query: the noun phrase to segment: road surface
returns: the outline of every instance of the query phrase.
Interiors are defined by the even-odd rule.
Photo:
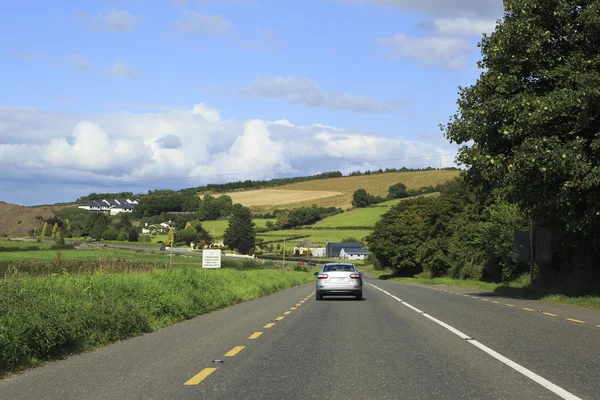
[[[428,287],[365,279],[364,300],[339,299],[315,301],[313,283],[294,288],[167,327],[159,331],[39,367],[0,381],[0,399],[322,399],[600,399],[600,312],[534,301],[497,297],[473,290],[444,287]]]

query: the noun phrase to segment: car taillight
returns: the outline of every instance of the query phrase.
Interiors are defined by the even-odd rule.
[[[317,276],[317,279],[327,279],[328,277],[328,275],[326,274],[321,274]]]
[[[361,275],[359,274],[351,274],[350,277],[352,279],[361,279]]]

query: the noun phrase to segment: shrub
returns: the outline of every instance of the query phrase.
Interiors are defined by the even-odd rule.
[[[140,235],[139,238],[139,242],[150,243],[152,239],[150,235]]]

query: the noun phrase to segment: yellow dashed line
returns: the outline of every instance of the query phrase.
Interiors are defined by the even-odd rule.
[[[276,324],[274,323],[269,323],[265,325],[264,328],[268,329],[274,326]]]
[[[299,303],[294,306],[299,307],[302,305]]]
[[[261,333],[263,332],[255,332],[255,333],[251,335],[248,339],[256,339],[263,334]]]
[[[597,325],[598,328],[600,328],[600,325]]]
[[[307,300],[301,300],[300,303],[303,303]]]
[[[548,316],[555,317],[558,315],[546,312],[543,312],[543,314]]]
[[[510,304],[504,304],[509,307],[514,307],[514,305]]]
[[[237,346],[235,347],[224,355],[226,357],[232,357],[236,355],[246,347],[244,346]]]
[[[280,316],[274,319],[277,321],[280,321],[284,319],[284,316]]]
[[[205,379],[217,369],[218,368],[205,368],[205,369],[187,381],[184,385],[196,385],[198,384]]]
[[[297,309],[297,307],[293,307],[289,309],[292,310],[292,311]]]
[[[529,308],[521,308],[524,310],[532,312],[535,312],[536,310]]]
[[[492,301],[492,303],[497,304],[502,304],[500,302],[496,301]]]
[[[488,302],[490,300],[486,299],[482,299],[480,300]]]
[[[575,319],[570,318],[566,318],[567,320],[578,323],[585,324],[585,321],[583,321]]]
[[[291,314],[291,311],[288,311],[284,312],[284,315],[288,315]]]

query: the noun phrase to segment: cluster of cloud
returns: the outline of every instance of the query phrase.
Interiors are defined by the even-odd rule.
[[[302,105],[311,108],[317,108],[338,111],[342,110],[360,112],[391,112],[396,111],[407,102],[399,100],[380,101],[367,96],[358,96],[343,92],[329,91],[324,90],[314,80],[304,77],[299,78],[275,76],[276,77],[260,77],[238,93],[243,97],[256,98],[264,98],[281,100],[293,105]]]
[[[334,0],[341,3],[366,4],[395,8],[399,10],[426,15],[426,19],[417,26],[427,33],[422,37],[412,37],[402,33],[395,34],[391,37],[375,39],[378,43],[390,49],[393,57],[404,57],[415,60],[425,65],[443,65],[451,69],[461,69],[466,66],[468,57],[475,49],[474,39],[480,39],[484,33],[489,34],[495,29],[497,21],[502,17],[503,9],[502,0],[459,0],[455,1],[439,0]]]
[[[406,166],[439,166],[442,154],[442,166],[453,165],[454,157],[446,155],[456,149],[436,143],[412,141],[401,138],[386,138],[323,125],[297,126],[286,120],[274,121],[251,120],[246,122],[222,119],[218,111],[208,105],[199,103],[190,110],[177,110],[142,114],[118,113],[87,116],[28,108],[0,106],[0,167],[12,173],[0,180],[0,199],[10,201],[12,191],[5,189],[21,186],[36,188],[41,186],[80,185],[79,196],[91,191],[138,187],[188,187],[207,183],[247,179],[265,179],[281,176],[303,175],[332,170],[347,172],[354,170]],[[69,200],[61,190],[57,190],[52,201]]]

